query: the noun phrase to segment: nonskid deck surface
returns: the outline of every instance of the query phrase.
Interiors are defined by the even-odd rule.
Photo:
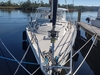
[[[58,40],[55,41],[55,46],[54,50],[55,50],[54,56],[58,56],[59,53],[59,55],[64,53],[64,50],[65,52],[67,48],[74,37],[72,37],[75,29],[74,28],[72,25],[69,29],[68,27],[65,31],[65,22],[61,23],[58,22],[55,30],[60,31],[59,34]],[[49,32],[52,28],[52,24],[51,23],[47,23],[47,26],[45,25],[41,27],[40,28],[37,32],[38,33],[35,33],[37,40],[38,38],[38,43],[42,53],[43,52],[46,51],[44,52],[49,52],[49,51],[51,44],[51,40],[50,39],[46,39],[46,38],[48,35],[48,30]],[[30,31],[27,31],[27,33],[30,41],[31,40],[32,42],[32,44],[35,49],[35,54],[39,56],[38,52],[38,48],[35,42],[34,43],[34,38],[32,41],[31,38],[32,40],[32,36]],[[69,50],[66,51],[69,52],[70,52],[70,48]],[[63,25],[60,25],[61,24]]]

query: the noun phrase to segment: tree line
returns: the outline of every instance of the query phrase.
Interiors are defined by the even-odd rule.
[[[8,2],[2,2],[4,1],[0,2],[0,6],[5,7],[14,7],[12,6],[17,7],[18,7],[22,9],[29,10],[34,9],[35,10],[40,4],[40,3],[35,2],[37,1],[33,2],[30,2],[32,1],[28,0],[24,2],[23,1],[18,3],[14,3],[10,0],[6,1]],[[67,6],[63,4],[62,5],[58,4],[58,7],[61,7],[66,8],[67,7],[71,10],[77,10],[81,9],[83,11],[97,11],[98,10],[98,6],[75,6],[72,4],[68,4]],[[46,7],[51,6],[47,3],[45,3],[41,1],[41,6],[44,7]]]

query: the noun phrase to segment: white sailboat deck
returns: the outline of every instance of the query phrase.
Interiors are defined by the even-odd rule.
[[[55,50],[54,56],[57,56],[65,53],[65,54],[70,52],[71,49],[67,49],[69,45],[71,42],[72,41],[76,39],[74,38],[75,36],[73,38],[73,35],[74,31],[75,31],[73,27],[75,26],[70,26],[70,27],[69,29],[68,22],[67,21],[62,23],[58,22],[56,23],[57,25],[56,24],[56,29],[54,30],[59,31],[59,36],[57,40],[55,42],[55,46],[54,50]],[[48,39],[48,30],[49,32],[52,28],[52,24],[50,23],[45,23],[48,25],[44,25],[40,27],[37,31],[37,33],[35,33],[37,40],[38,38],[38,43],[42,53],[43,52],[46,51],[44,52],[49,52],[50,49],[49,49],[51,45],[51,41],[49,37]],[[31,32],[29,31],[27,31],[29,40],[33,41],[34,41],[32,44],[32,47],[36,48],[33,50],[34,55],[35,53],[36,58],[39,58],[39,54],[38,47],[35,42],[34,39],[32,40],[31,40],[32,38]],[[37,60],[38,62],[39,64],[39,59]]]
[[[28,23],[30,24],[26,27],[26,31],[28,38],[28,40],[31,46],[33,52],[38,63],[39,64],[40,64],[41,69],[45,75],[51,75],[53,71],[54,68],[56,70],[54,71],[61,72],[62,69],[67,69],[68,71],[68,75],[72,72],[72,49],[73,51],[72,47],[74,43],[77,31],[76,30],[76,26],[74,26],[70,21],[69,23],[66,19],[66,11],[68,11],[68,9],[62,8],[57,8],[57,11],[56,11],[52,13],[52,10],[50,13],[51,8],[45,7],[41,7],[37,8],[38,12],[36,16],[36,19],[34,20],[30,20],[32,21]],[[67,58],[68,60],[68,55],[70,60],[71,59],[69,63],[71,63],[67,66],[64,66],[66,63]],[[54,14],[55,12],[55,16]]]

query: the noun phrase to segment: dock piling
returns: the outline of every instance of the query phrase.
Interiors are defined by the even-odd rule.
[[[80,22],[81,18],[81,9],[79,9],[78,12],[78,20],[76,21]]]

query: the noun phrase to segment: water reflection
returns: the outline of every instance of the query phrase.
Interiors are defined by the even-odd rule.
[[[33,14],[31,12],[27,12],[18,10],[0,10],[0,37],[4,42],[9,49],[14,55],[16,58],[20,60],[22,57],[25,51],[25,50],[22,49],[22,41],[23,43],[22,37],[22,33],[25,29],[26,25],[27,25],[29,16]],[[99,68],[100,64],[98,63],[100,63],[99,59],[100,51],[100,42],[98,39],[97,42],[95,46],[93,48],[91,52],[86,60],[80,69],[77,73],[76,75],[99,75],[99,70],[100,72]],[[18,64],[14,62],[8,61],[7,62],[10,67],[10,69],[8,67],[5,61],[6,60],[0,59],[0,67],[3,67],[0,70],[0,74],[3,75],[10,75],[14,73],[18,65]],[[88,40],[91,36],[86,33],[85,32],[81,27],[79,31],[78,29],[78,36],[80,36],[76,38],[75,47],[74,46],[75,52]],[[93,39],[92,39],[90,43],[79,53],[72,59],[74,60],[73,63],[74,63],[73,66],[74,66],[73,69],[73,73],[75,70],[79,65],[85,56],[91,44]],[[33,53],[32,55],[32,51],[31,48],[26,56],[25,60],[31,62],[35,62],[36,64],[36,58],[35,60]],[[31,72],[33,72],[37,67],[38,69],[38,66],[30,65],[23,65]],[[1,44],[0,45],[0,55],[3,55],[1,51],[2,50],[5,56],[10,57],[10,56],[5,50]],[[71,13],[73,12],[69,13],[71,17],[73,17],[74,20],[77,20],[77,12],[75,12]],[[20,74],[25,75],[26,75],[26,73],[21,67],[17,74],[20,75]],[[86,15],[84,11],[85,16],[86,16],[85,18],[83,15],[82,19],[84,19],[84,21],[87,16],[89,16],[87,15],[92,13],[91,12],[87,14],[86,12]],[[38,70],[40,71],[36,73],[36,75],[40,75],[42,74],[40,70]],[[84,37],[80,39],[81,36],[82,36]],[[11,74],[10,71],[8,70],[11,70]],[[79,32],[80,31],[82,32]]]
[[[12,10],[13,9],[6,10],[8,9],[4,10],[6,9],[1,9],[0,12],[3,13],[8,13],[9,15],[14,11],[16,12],[17,11],[19,10]]]
[[[27,64],[26,63],[26,67],[29,72],[30,70],[30,73],[36,72],[33,74],[36,75],[43,75],[39,67],[41,67],[38,65],[33,65],[29,64],[31,65]],[[33,53],[31,49],[32,48],[30,48],[25,58],[26,61],[29,62],[37,63],[37,62]],[[36,69],[38,69],[39,68],[39,70],[35,72]],[[28,73],[27,75],[29,75]]]
[[[100,58],[99,60],[100,54],[100,40],[97,39],[95,43],[95,44],[91,50],[91,51],[83,65],[80,69],[78,73],[76,74],[79,75],[99,75],[100,73],[99,74],[100,70],[99,68],[100,64],[99,65],[100,61]],[[81,37],[80,40],[78,36],[76,39],[76,43],[75,41],[76,44],[75,45],[76,49],[78,49],[84,45],[92,36],[93,35],[91,35],[85,31],[80,28],[80,31],[77,32],[81,34]],[[77,65],[78,68],[79,64],[80,62],[81,64],[80,59],[82,61],[85,56],[90,48],[90,47],[93,42],[94,38],[92,38],[88,44],[81,50],[81,53],[79,53],[79,57],[78,60],[75,60],[79,62],[75,62],[75,65]],[[75,69],[77,67],[73,68]],[[81,68],[85,67],[84,68],[84,69]],[[86,70],[87,68],[88,72]],[[83,73],[86,72],[88,73]],[[82,74],[81,72],[82,70]],[[83,33],[85,34],[82,34]]]

